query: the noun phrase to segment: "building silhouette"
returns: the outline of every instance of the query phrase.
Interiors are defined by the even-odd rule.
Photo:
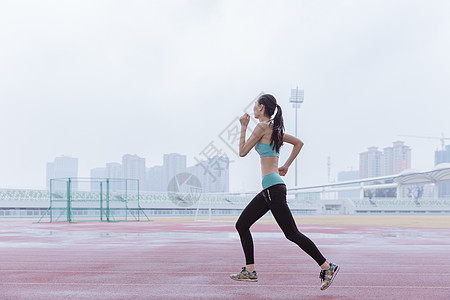
[[[145,165],[145,159],[135,155],[125,154],[122,159],[122,164],[118,163],[107,163],[105,168],[95,168],[91,170],[91,178],[116,178],[139,179],[139,191],[164,192],[168,192],[170,182],[178,175],[182,173],[189,173],[195,176],[200,182],[202,186],[202,192],[229,192],[229,158],[221,156],[214,156],[203,161],[199,161],[196,165],[187,168],[187,156],[177,153],[172,153],[163,155],[163,165],[159,165],[147,168]],[[124,182],[110,180],[110,191],[120,191],[124,189]],[[99,191],[99,184],[91,181],[91,191]],[[136,182],[127,182],[127,189],[136,189]]]
[[[367,152],[360,153],[360,172],[359,174],[360,178],[367,178],[391,175],[397,174],[407,169],[411,169],[411,151],[410,147],[405,145],[401,140],[394,142],[392,147],[387,147],[383,149],[383,152],[379,151],[377,147],[369,147]]]
[[[171,153],[169,154],[164,154],[163,159],[163,176],[164,180],[163,183],[163,187],[164,191],[167,191],[168,185],[169,183],[177,174],[182,173],[186,171],[186,163],[187,159],[186,155],[184,155],[176,153]]]
[[[436,150],[435,153],[435,166],[442,163],[450,163],[450,145],[448,145],[442,150]],[[438,197],[442,197],[442,198],[446,197],[450,197],[450,182],[442,182],[440,183],[439,184],[439,192]]]
[[[131,179],[139,179],[139,190],[145,190],[146,173],[145,158],[142,158],[137,155],[126,154],[122,158],[122,178]],[[130,181],[127,185],[127,189],[134,191],[138,189],[138,183],[135,181]]]
[[[196,176],[200,181],[202,185],[202,190],[207,193],[224,192],[229,192],[229,161],[228,157],[224,156],[214,156],[204,161],[200,161],[200,162],[193,166],[188,168],[188,172],[189,172]]]
[[[97,178],[105,178],[107,177],[106,173],[106,168],[95,168],[90,170],[90,176],[92,179]],[[100,190],[100,186],[98,182],[94,180],[91,180],[90,184],[90,188],[91,192],[99,192]]]
[[[169,183],[176,175],[181,173],[186,172],[187,167],[186,166],[187,157],[184,155],[176,153],[172,153],[168,154],[164,154],[163,159],[163,165],[155,166],[146,169],[146,177],[145,186],[147,191],[160,192],[167,192]]]
[[[46,168],[46,185],[48,191],[50,188],[50,179],[59,178],[78,177],[78,158],[74,158],[67,156],[63,156],[59,157],[55,157],[54,162],[47,163]],[[65,190],[67,185],[65,182],[54,182],[52,189],[57,190]],[[74,191],[78,190],[78,182],[73,182],[71,187]]]
[[[162,192],[164,191],[164,187],[165,187],[167,191],[167,185],[164,184],[164,167],[162,166],[152,166],[154,167],[147,168],[146,175],[146,191]]]

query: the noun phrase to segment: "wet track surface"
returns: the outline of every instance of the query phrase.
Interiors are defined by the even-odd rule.
[[[255,247],[255,259],[259,282],[239,282],[229,279],[228,274],[238,272],[245,262],[239,239],[232,223],[198,222],[194,223],[144,222],[101,223],[97,222],[72,224],[60,223],[35,224],[34,220],[4,219],[0,221],[0,299],[442,299],[450,296],[450,229],[337,226],[299,226],[300,230],[313,240],[327,259],[340,265],[341,269],[332,286],[325,291],[320,291],[319,267],[302,250],[286,239],[276,224],[268,223],[257,223],[252,228]]]

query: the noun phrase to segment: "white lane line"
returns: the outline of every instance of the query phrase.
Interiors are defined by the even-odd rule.
[[[166,286],[174,289],[174,283],[72,283],[74,282],[66,283],[45,283],[29,282],[25,283],[21,282],[0,282],[0,285],[49,285],[84,286]],[[286,285],[262,284],[254,282],[256,283],[244,284],[246,283],[238,284],[195,284],[191,283],[187,284],[180,283],[176,283],[176,286],[197,287],[239,287],[243,288],[248,287],[255,287],[259,288],[263,287],[278,288],[284,288],[288,287],[297,288],[317,288],[317,285]],[[450,291],[450,286],[446,287],[438,286],[412,286],[408,285],[404,286],[395,286],[373,285],[374,286],[364,285],[346,286],[334,285],[333,289],[340,288],[372,288],[395,289],[449,289]]]
[[[125,273],[129,274],[144,273],[146,274],[152,271],[142,270],[77,270],[33,270],[25,269],[27,270],[13,269],[0,269],[0,272],[6,273],[11,272],[34,273],[113,273],[119,273],[117,274]],[[423,272],[419,273],[404,272],[399,272],[368,272],[367,273],[361,272],[346,272],[340,274],[353,275],[365,275],[369,274],[376,275],[398,275],[400,274],[404,276],[418,276],[423,275],[430,276],[450,276],[450,273]],[[274,272],[270,271],[270,274],[275,274],[280,275],[284,274],[299,275],[314,275],[318,272]],[[204,274],[204,271],[199,272],[191,271],[164,271],[164,274]],[[233,271],[225,272],[219,272],[209,271],[208,274],[226,274],[233,273]]]
[[[184,261],[176,262],[152,262],[145,259],[147,261],[126,261],[126,258],[120,259],[123,262],[115,261],[101,261],[94,259],[91,261],[77,261],[75,258],[70,261],[60,260],[52,260],[44,261],[30,260],[8,261],[0,261],[0,265],[9,264],[13,264],[15,265],[24,263],[45,264],[65,264],[69,265],[73,264],[80,265],[101,266],[108,265],[166,265],[199,265],[199,262],[182,262]],[[280,266],[303,267],[311,267],[312,263],[278,263],[274,264],[266,263],[259,263],[259,266]],[[373,267],[388,267],[389,269],[402,268],[412,269],[408,265],[402,264],[377,264]],[[436,262],[435,263],[423,264],[415,264],[411,267],[426,267],[435,269],[432,264],[439,264],[440,268],[450,268],[450,264],[443,264]],[[221,266],[222,265],[227,266],[231,263],[201,263],[202,266],[207,265]],[[346,266],[355,266],[360,267],[362,263],[344,263],[340,262],[339,265]],[[162,257],[157,259],[162,261]]]

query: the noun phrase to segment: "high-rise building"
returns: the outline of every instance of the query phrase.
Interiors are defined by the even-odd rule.
[[[146,172],[145,159],[135,155],[126,154],[122,158],[122,178],[131,179],[139,179],[139,190],[143,190],[145,186],[145,180]],[[127,184],[127,189],[132,190],[137,190],[138,186],[136,181],[132,181]]]
[[[120,179],[124,177],[123,176],[122,165],[119,163],[107,163],[106,166],[106,177],[110,179],[109,187],[111,192],[115,192],[122,191],[126,188],[125,186],[125,182],[116,180],[116,179]],[[139,186],[142,191],[143,186]],[[143,182],[142,181],[142,185],[145,183]]]
[[[383,152],[381,166],[381,176],[385,176],[389,175],[394,174],[394,148],[392,147],[387,147],[383,149]]]
[[[370,147],[367,152],[360,153],[360,178],[367,178],[390,175],[397,174],[407,169],[411,168],[411,150],[409,146],[404,145],[404,142],[400,141],[393,142],[393,147],[387,147],[383,149],[383,152],[379,151],[376,147]]]
[[[106,177],[111,178],[123,178],[122,167],[123,166],[119,163],[106,163]]]
[[[66,178],[70,177],[71,178],[78,177],[78,158],[74,158],[66,156],[63,156],[55,158],[54,162],[47,163],[46,170],[46,184],[48,191],[50,188],[50,179],[59,178]],[[65,187],[65,182],[56,183],[55,181],[55,185],[51,188],[64,189]],[[71,187],[73,191],[77,190],[78,188],[77,182],[73,182]]]
[[[106,179],[109,179],[109,192],[117,192],[125,190],[127,187],[125,181],[119,179],[123,179],[122,165],[119,163],[106,163],[106,168],[97,168],[91,169],[91,178],[96,179],[94,178],[102,179],[102,182],[106,182]],[[99,191],[100,189],[99,181],[92,180],[91,185],[91,191]],[[106,185],[103,186],[104,191],[106,191]],[[142,189],[142,185],[140,188]]]
[[[369,147],[367,152],[361,153],[360,154],[360,178],[368,178],[380,176],[381,162],[381,158],[382,152],[377,149],[379,148],[375,147]]]
[[[98,181],[95,181],[96,178],[100,178],[101,179],[106,177],[107,170],[105,169],[107,168],[93,168],[95,169],[91,169],[90,174],[91,179],[92,179],[90,183],[90,190],[93,192],[99,192],[100,190],[100,185]]]
[[[146,180],[146,190],[149,191],[156,192],[160,192],[167,191],[167,183],[166,185],[162,184],[164,183],[164,167],[162,166],[155,166],[147,169]]]
[[[373,177],[380,176],[381,164],[381,160],[382,152],[377,149],[379,148],[375,147],[370,147],[368,150],[368,178]]]
[[[359,177],[362,178],[367,178],[368,176],[368,152],[362,152],[364,153],[360,153],[359,166]]]
[[[163,191],[167,191],[167,187],[170,181],[178,174],[184,172],[186,172],[186,155],[184,155],[176,153],[172,153],[168,154],[163,155],[163,180],[162,184],[163,188]]]
[[[441,163],[450,163],[450,145],[445,146],[445,150],[436,150],[435,153],[435,165],[437,165]]]
[[[95,169],[91,169],[90,174],[91,178],[95,179],[96,178],[103,179],[101,178],[106,178],[106,168],[93,168]]]
[[[403,141],[397,141],[393,143],[393,163],[394,165],[392,174],[397,174],[407,169],[411,169],[411,150],[409,146],[405,146]],[[386,174],[389,175],[391,174]]]
[[[216,156],[206,160],[211,169],[211,174],[209,180],[207,177],[205,184],[209,192],[229,192],[229,161],[228,157],[222,156]]]
[[[443,163],[450,163],[450,145],[446,145],[445,150],[436,150],[435,153],[435,165],[437,165]],[[442,198],[445,197],[450,197],[450,182],[441,182],[439,185],[439,192],[438,197]]]
[[[188,168],[188,172],[196,176],[200,181],[202,185],[202,191],[207,193],[222,192],[229,192],[229,161],[228,157],[222,156],[215,156],[210,158],[205,161],[201,161],[197,164],[193,166]]]

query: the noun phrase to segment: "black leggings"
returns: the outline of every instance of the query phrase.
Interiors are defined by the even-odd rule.
[[[296,244],[316,261],[320,267],[326,260],[322,255],[314,243],[306,236],[299,232],[286,201],[286,188],[285,184],[277,184],[261,191],[260,193],[256,195],[242,212],[236,224],[236,228],[239,233],[246,260],[246,265],[254,264],[254,250],[252,237],[249,229],[255,222],[270,210],[288,240],[292,241]]]

